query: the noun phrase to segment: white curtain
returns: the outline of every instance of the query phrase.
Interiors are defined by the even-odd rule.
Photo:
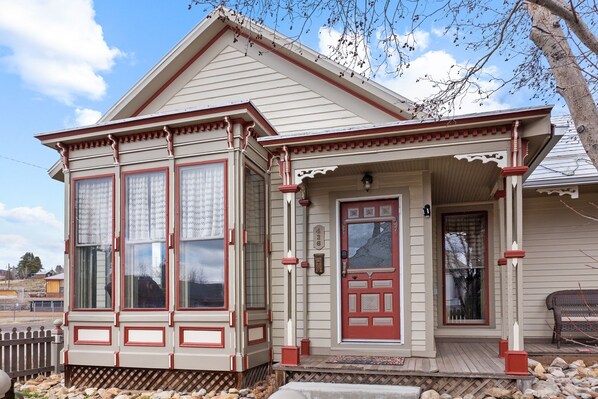
[[[224,222],[225,218],[224,199],[224,164],[208,164],[182,168],[180,175],[180,203],[181,239],[201,239],[224,238]]]
[[[106,244],[110,245],[112,236],[113,195],[112,190],[113,186],[111,178],[96,178],[76,181],[76,200],[77,244]]]
[[[165,172],[156,172],[152,173],[128,175],[126,179],[126,197],[127,225],[126,227],[127,241],[151,241],[162,240],[165,238],[166,220],[166,177]]]

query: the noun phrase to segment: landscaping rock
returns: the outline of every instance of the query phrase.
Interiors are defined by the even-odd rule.
[[[496,398],[508,398],[512,397],[512,393],[510,390],[502,388],[496,387],[492,387],[494,388],[487,389],[485,392],[486,395],[489,396]]]
[[[556,357],[550,365],[552,367],[559,367],[562,369],[568,368],[569,366],[569,364],[561,358],[560,357]]]
[[[440,399],[440,395],[437,391],[433,390],[427,390],[420,395],[420,399]]]

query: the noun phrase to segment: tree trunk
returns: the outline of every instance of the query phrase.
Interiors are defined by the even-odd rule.
[[[568,107],[584,148],[594,165],[598,167],[598,111],[586,80],[573,54],[563,31],[559,24],[559,18],[554,15],[547,9],[532,3],[528,3],[528,12],[532,20],[532,29],[529,37],[545,56],[550,66],[557,85],[557,91],[564,99]]]

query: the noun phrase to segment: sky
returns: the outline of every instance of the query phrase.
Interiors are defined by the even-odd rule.
[[[188,8],[189,0],[18,0],[0,0],[0,269],[16,265],[24,253],[31,252],[40,257],[46,271],[63,264],[64,235],[63,231],[64,203],[63,184],[48,177],[47,171],[59,158],[54,150],[42,146],[33,135],[72,127],[93,124],[140,79],[207,14],[201,7]],[[435,74],[448,70],[452,64],[466,62],[467,56],[451,44],[435,26],[404,39],[416,42],[410,69],[402,76],[377,76],[379,82],[408,98],[417,99],[432,92],[430,85],[415,82],[423,73]],[[529,96],[524,92],[518,95],[501,94],[481,106],[466,101],[462,113],[536,105],[529,102]],[[338,35],[333,29],[313,29],[312,33],[302,38],[302,43],[325,54]],[[504,66],[492,65],[499,74]]]

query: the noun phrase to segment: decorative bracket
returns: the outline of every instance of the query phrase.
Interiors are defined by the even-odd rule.
[[[255,122],[251,122],[249,123],[244,125],[244,129],[242,147],[242,152],[245,152],[247,147],[249,143],[249,138],[256,133],[254,132]]]
[[[118,140],[114,138],[113,134],[109,134],[108,137],[113,153],[114,164],[118,165],[119,163],[119,151]]]
[[[312,178],[319,174],[325,174],[332,171],[336,170],[339,166],[329,166],[327,167],[322,167],[306,169],[299,169],[295,170],[294,180],[294,184],[298,185],[302,183],[304,179],[308,178]]]
[[[166,137],[167,147],[167,151],[168,155],[170,158],[174,157],[174,153],[173,136],[171,131],[169,127],[164,125],[163,130],[166,134],[165,139]]]
[[[547,188],[542,188],[535,190],[539,193],[544,193],[549,195],[552,194],[557,194],[560,196],[569,195],[573,199],[578,199],[579,195],[578,186],[574,184],[574,186],[559,187]]]
[[[478,160],[484,163],[495,162],[499,168],[503,168],[507,166],[507,151],[494,151],[496,152],[480,153],[475,153],[456,155],[454,157],[459,160],[467,160],[468,162],[472,162]]]
[[[60,142],[59,141],[56,145],[59,151],[61,158],[63,166],[63,170],[68,173],[69,167],[69,153],[68,146],[67,146]]]
[[[225,115],[224,120],[226,127],[227,136],[228,148],[232,149],[234,145],[234,139],[232,121],[231,123],[230,117],[226,116]]]

